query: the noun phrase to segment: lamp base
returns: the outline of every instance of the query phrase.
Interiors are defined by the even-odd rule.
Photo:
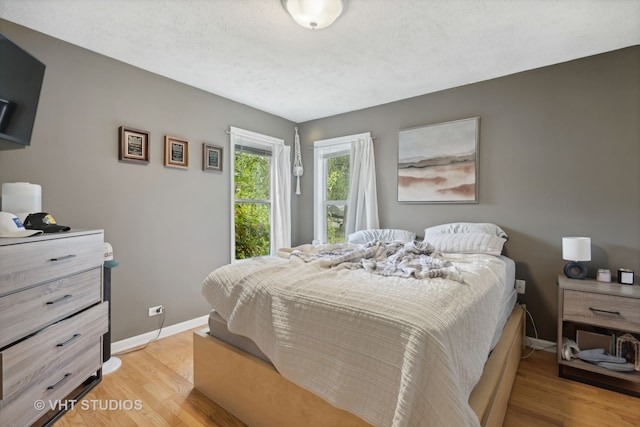
[[[586,278],[587,274],[587,269],[585,265],[580,262],[575,261],[567,263],[564,267],[564,273],[568,278],[581,280]]]
[[[109,374],[119,369],[122,363],[120,358],[113,356],[104,363],[103,362],[102,370],[102,374],[104,375]]]

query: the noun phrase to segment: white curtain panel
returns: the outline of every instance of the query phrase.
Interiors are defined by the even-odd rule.
[[[345,236],[357,231],[367,229],[375,229],[379,228],[379,223],[376,184],[374,148],[372,137],[364,139],[359,139],[352,141],[351,148],[351,163],[349,191],[349,195],[347,207],[347,217],[345,227]]]
[[[291,247],[291,147],[279,144],[275,146],[273,156],[276,163],[275,168],[273,214],[273,221],[274,227],[271,248],[271,252],[274,256],[279,248]]]

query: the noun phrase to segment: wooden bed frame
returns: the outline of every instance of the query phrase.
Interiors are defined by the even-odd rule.
[[[227,344],[209,335],[207,328],[193,333],[194,353],[194,387],[250,427],[371,427],[369,423],[346,411],[336,408],[317,396],[282,377],[271,364]],[[523,306],[516,305],[504,328],[501,338],[489,357],[480,380],[471,393],[469,403],[481,422],[481,426],[502,426],[509,398],[524,345],[525,325],[525,311]]]

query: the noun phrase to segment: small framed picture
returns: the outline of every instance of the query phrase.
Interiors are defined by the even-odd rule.
[[[129,128],[122,126],[119,129],[119,160],[144,163],[149,163],[149,136],[151,134],[147,131]]]
[[[203,170],[222,171],[223,149],[224,148],[220,147],[204,143],[203,146]]]
[[[167,166],[185,169],[189,167],[189,141],[183,139],[170,136],[165,136],[165,150],[164,165]]]

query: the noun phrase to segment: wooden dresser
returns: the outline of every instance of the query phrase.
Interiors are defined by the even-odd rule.
[[[73,231],[63,233],[47,234],[23,238],[0,238],[0,426],[14,426],[41,425],[56,419],[73,406],[75,402],[100,381],[102,361],[102,336],[108,329],[108,303],[103,302],[103,230]]]

